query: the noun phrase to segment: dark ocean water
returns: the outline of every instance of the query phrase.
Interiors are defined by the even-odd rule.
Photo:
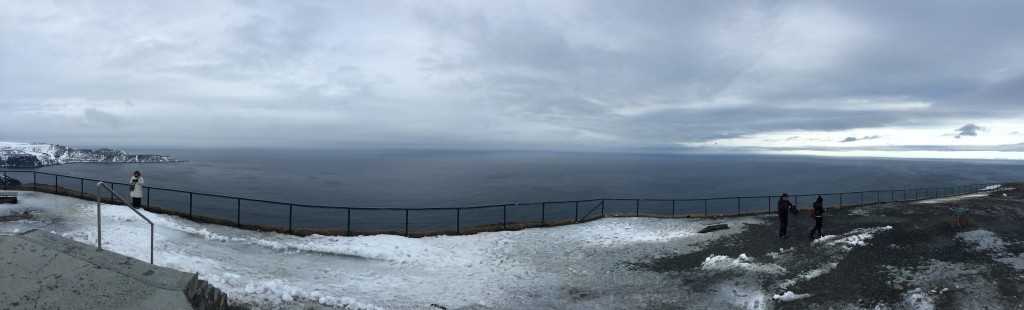
[[[345,150],[344,150],[133,150],[129,153],[151,153],[174,156],[189,162],[158,164],[71,164],[39,168],[35,171],[126,183],[134,170],[141,170],[148,186],[214,194],[304,204],[361,207],[405,207],[409,208],[460,207],[511,203],[609,198],[660,198],[671,199],[771,195],[783,193],[817,193],[946,186],[974,183],[1024,181],[1024,161],[878,159],[745,155],[596,154],[592,153]]]
[[[786,191],[789,195],[920,188],[985,183],[1024,181],[1024,161],[874,159],[751,155],[696,155],[465,151],[351,150],[126,150],[130,153],[170,155],[189,162],[152,164],[71,164],[38,168],[34,171],[115,182],[126,183],[134,170],[142,170],[153,206],[245,223],[297,228],[428,231],[510,223],[540,223],[580,218],[599,211],[662,214],[732,213],[767,210],[773,205],[770,197],[741,200],[732,199],[707,202],[638,202],[624,201],[548,204],[530,204],[469,210],[396,211],[328,209],[246,201],[160,190],[158,188],[306,205],[370,208],[450,208],[505,204],[613,198],[686,199],[747,196],[777,196]],[[47,176],[37,182],[95,192],[95,183]],[[857,197],[846,195],[847,202],[888,200],[902,197],[895,192]],[[32,174],[7,173],[28,183]],[[827,203],[835,203],[844,196],[827,196]],[[127,186],[114,187],[127,198]],[[810,202],[797,198],[798,204]]]

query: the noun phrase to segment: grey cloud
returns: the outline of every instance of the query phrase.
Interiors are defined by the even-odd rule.
[[[985,130],[985,128],[974,124],[967,124],[955,130],[955,131],[960,132],[954,137],[958,139],[962,136],[978,136],[977,131],[981,130]]]
[[[83,126],[90,127],[94,127],[118,129],[124,121],[121,117],[92,107],[88,107],[83,110]]]
[[[881,137],[878,135],[873,135],[871,136],[865,136],[860,138],[852,137],[848,137],[843,140],[839,141],[844,143],[848,142],[852,142],[864,140],[868,140],[877,139]]]
[[[383,143],[477,143],[557,146],[591,138],[588,134],[611,138],[608,148],[642,148],[785,130],[827,131],[941,124],[951,120],[999,118],[1024,112],[1024,71],[1014,64],[1024,63],[1021,2],[958,3],[907,0],[901,3],[744,1],[647,1],[643,3],[598,0],[541,2],[345,2],[218,2],[148,3],[114,8],[104,3],[78,3],[43,20],[0,10],[0,57],[0,87],[5,111],[25,110],[22,104],[72,99],[93,102],[120,102],[164,127],[166,141],[190,141],[181,135],[238,144],[262,137],[282,138],[337,132],[352,134],[326,135],[325,141],[379,141]],[[856,109],[859,101],[889,100],[932,103],[929,108],[907,111]],[[123,124],[115,113],[96,109],[81,113],[98,124]],[[960,128],[956,137],[976,135],[980,128]],[[470,127],[483,139],[460,134]],[[77,133],[54,129],[54,137]],[[874,138],[850,136],[844,143]],[[841,104],[855,109],[833,109]]]

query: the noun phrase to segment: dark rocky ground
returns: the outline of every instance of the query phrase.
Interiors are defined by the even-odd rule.
[[[767,297],[767,301],[727,306],[736,308],[815,309],[827,308],[846,309],[866,308],[879,309],[1015,309],[1024,308],[1024,221],[1024,185],[1012,184],[976,197],[931,201],[901,202],[859,207],[830,208],[826,214],[823,230],[825,234],[850,236],[857,229],[883,228],[863,245],[845,249],[813,242],[806,236],[814,222],[806,212],[790,219],[789,238],[777,238],[778,222],[774,217],[761,224],[751,224],[741,233],[710,241],[702,250],[684,255],[666,257],[640,264],[635,268],[669,274],[683,278],[680,284],[697,295],[721,296],[731,294],[738,299],[748,298],[751,292],[742,290],[744,283],[755,283]],[[786,270],[782,273],[760,272],[742,269],[721,271],[701,270],[700,266],[710,255],[723,255],[735,258],[741,254],[755,258],[758,263],[779,265]],[[962,229],[952,229],[950,222],[951,207],[969,207],[970,226]],[[788,291],[811,296],[791,301],[774,301],[771,297]],[[827,266],[830,262],[838,264],[821,274],[802,280],[801,274]],[[650,306],[650,308],[679,308],[677,304]],[[791,285],[782,284],[791,279],[798,279]],[[981,236],[972,240],[964,236]]]

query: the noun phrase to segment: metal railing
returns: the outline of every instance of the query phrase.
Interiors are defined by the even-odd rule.
[[[103,182],[97,182],[96,189],[97,217],[97,246],[98,250],[102,250],[102,241],[101,200],[101,188],[106,189],[111,194],[115,196],[122,201],[124,205],[137,214],[150,224],[151,231],[150,236],[151,241],[150,248],[150,264],[154,264],[154,223],[132,206],[127,203],[128,202],[115,192]]]
[[[684,217],[705,217],[747,214],[761,214],[773,211],[778,195],[684,199],[623,199],[613,198],[504,204],[466,207],[420,208],[376,208],[310,205],[194,192],[145,186],[144,205],[154,211],[175,214],[191,219],[260,230],[274,230],[302,235],[314,233],[340,235],[352,235],[384,233],[411,236],[446,234],[464,234],[484,231],[513,230],[522,228],[576,223],[606,216],[642,216],[671,218]],[[809,206],[818,195],[824,196],[827,207],[908,201],[964,194],[979,191],[999,183],[987,183],[911,189],[894,189],[815,194],[790,194],[791,201],[800,206]],[[19,185],[17,189],[49,192],[88,199],[83,189],[85,181],[100,181],[96,180],[32,171],[3,171],[3,176],[22,174],[33,183]],[[108,182],[113,190],[128,189],[128,184]]]

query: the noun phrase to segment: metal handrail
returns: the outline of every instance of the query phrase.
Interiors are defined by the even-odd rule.
[[[324,206],[228,196],[147,186],[145,204],[150,206],[151,191],[187,194],[187,218],[193,219],[193,197],[224,198],[234,200],[234,220],[226,213],[206,217],[210,219],[233,221],[236,226],[243,227],[243,203],[266,203],[287,207],[285,216],[262,213],[257,215],[270,219],[274,224],[258,221],[247,223],[256,227],[286,228],[289,233],[294,232],[295,220],[304,218],[308,220],[309,216],[298,216],[294,210],[320,209],[339,210],[341,219],[315,229],[343,230],[348,235],[352,235],[354,224],[367,226],[363,230],[379,230],[382,224],[393,224],[398,222],[384,221],[373,221],[375,211],[405,212],[405,234],[409,235],[410,231],[450,230],[450,224],[454,222],[456,234],[461,230],[466,211],[479,210],[490,210],[481,219],[468,216],[477,222],[500,223],[503,230],[507,228],[510,210],[529,207],[538,211],[541,225],[548,222],[548,210],[568,210],[568,218],[564,212],[555,215],[559,220],[572,218],[576,222],[596,214],[606,215],[605,207],[610,208],[617,217],[627,215],[624,209],[629,208],[628,213],[639,215],[648,209],[651,201],[667,209],[645,213],[653,215],[698,215],[703,202],[703,216],[750,213],[760,211],[772,212],[776,195],[674,199],[656,198],[622,198],[608,197],[593,199],[499,204],[467,207],[415,208]],[[988,187],[999,183],[985,183],[938,187],[930,187],[911,189],[894,189],[825,193],[789,193],[795,201],[817,195],[828,196],[837,196],[840,207],[847,205],[919,200],[928,198],[945,197],[973,191],[988,191]],[[79,186],[80,191],[63,194],[85,197],[84,182],[100,181],[92,179],[34,171],[12,171],[16,173],[31,173],[31,191],[40,191],[38,184],[48,185],[37,180],[37,175],[52,177],[53,193],[58,194],[60,189],[70,190]],[[446,211],[454,211],[454,219],[449,216],[429,222],[419,220],[416,224],[442,224],[416,230],[411,228],[410,212]],[[124,186],[129,184],[114,182],[104,182],[112,194],[106,198],[115,199],[111,187]],[[76,180],[74,186],[62,188],[61,177]],[[677,213],[677,206],[680,202],[684,207],[683,213]],[[581,206],[585,202],[595,202],[593,206],[589,205]],[[355,219],[357,212],[367,212],[358,214],[361,219]],[[9,171],[0,170],[5,175],[10,175]],[[671,213],[666,212],[670,202]],[[568,208],[558,204],[568,204]]]
[[[98,232],[97,237],[97,246],[98,250],[102,250],[102,241],[101,218],[101,200],[100,189],[104,188],[123,202],[124,205],[137,214],[150,224],[151,228],[150,260],[150,264],[154,264],[154,223],[145,216],[130,205],[128,204],[126,200],[109,187],[103,182],[98,182],[96,195],[97,205],[97,228]]]

